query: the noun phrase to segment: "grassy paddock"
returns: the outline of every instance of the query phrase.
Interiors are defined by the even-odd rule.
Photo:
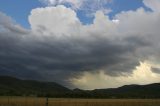
[[[48,106],[160,106],[160,100],[158,99],[59,99],[49,98],[48,102]],[[0,97],[0,106],[46,106],[46,98],[40,98],[24,97]]]

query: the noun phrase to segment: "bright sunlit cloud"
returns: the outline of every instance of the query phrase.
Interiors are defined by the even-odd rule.
[[[85,72],[80,76],[79,77],[70,79],[70,81],[75,85],[73,86],[78,87],[84,89],[99,89],[99,87],[104,88],[114,88],[119,87],[123,85],[136,84],[142,84],[140,85],[154,83],[159,83],[160,79],[160,74],[158,73],[154,73],[152,70],[152,68],[153,66],[160,67],[160,65],[156,65],[152,64],[149,62],[141,62],[139,66],[138,65],[134,71],[133,69],[133,73],[127,75],[125,72],[123,76],[118,76],[118,77],[106,75],[108,74],[103,71],[100,71],[96,73],[86,72]]]

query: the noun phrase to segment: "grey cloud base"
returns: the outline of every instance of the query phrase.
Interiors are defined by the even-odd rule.
[[[78,77],[82,73],[86,71],[89,72],[98,72],[102,69],[107,75],[114,76],[120,76],[124,74],[124,73],[131,74],[135,67],[139,65],[140,61],[148,60],[152,57],[156,58],[160,54],[157,54],[159,46],[155,46],[155,44],[159,44],[159,30],[156,30],[160,23],[158,24],[160,17],[158,13],[150,12],[139,10],[132,12],[128,12],[117,15],[117,18],[123,23],[115,23],[108,19],[101,12],[97,12],[95,19],[93,24],[88,26],[82,25],[77,18],[73,10],[66,8],[62,6],[51,8],[52,11],[60,10],[59,13],[55,13],[52,18],[47,20],[48,14],[47,12],[49,8],[42,8],[37,10],[33,10],[30,17],[31,30],[25,29],[13,22],[13,20],[4,14],[0,12],[0,75],[9,75],[19,77],[25,79],[31,79],[53,81],[69,86],[72,86],[72,84],[70,85],[69,79],[73,77]],[[153,18],[156,23],[151,26],[143,26],[141,31],[136,29],[136,26],[139,26],[137,22],[142,21],[143,15],[149,15],[144,22],[146,25],[151,23]],[[52,23],[49,27],[47,23],[42,23],[41,20],[42,19],[46,19],[46,22],[50,22]],[[61,9],[66,11],[68,15],[60,17],[63,13]],[[152,28],[154,32],[148,32],[147,27]],[[40,20],[36,15],[36,12],[42,16]],[[67,21],[61,22],[61,18],[66,18]],[[54,21],[51,19],[57,15],[58,15],[56,20]],[[124,20],[124,15],[128,15],[128,19]],[[136,20],[137,16],[140,20]],[[134,17],[134,22],[131,22]],[[33,19],[35,18],[37,22]],[[149,38],[152,36],[152,39]],[[134,24],[136,21],[136,25]]]

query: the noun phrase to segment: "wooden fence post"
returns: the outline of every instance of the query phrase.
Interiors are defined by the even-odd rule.
[[[8,95],[8,101],[7,99],[8,105],[9,106],[10,104],[10,99],[9,101],[10,97]]]
[[[46,106],[48,106],[48,96],[46,99]]]

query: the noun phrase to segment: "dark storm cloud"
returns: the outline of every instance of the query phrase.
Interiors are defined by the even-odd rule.
[[[115,76],[119,75],[123,72],[131,73],[134,68],[139,65],[139,59],[135,53],[138,48],[143,47],[150,45],[146,39],[138,37],[128,37],[124,39],[113,39],[115,40],[108,39],[102,36],[92,36],[93,40],[89,42],[87,39],[78,37],[74,38],[74,37],[64,37],[63,39],[59,39],[53,36],[43,36],[39,37],[30,31],[23,28],[12,22],[10,18],[6,16],[2,13],[0,13],[0,74],[5,75],[10,75],[19,77],[25,79],[32,79],[45,80],[56,81],[62,83],[72,76],[75,76],[80,73],[84,71],[95,71],[104,70],[107,74]]]
[[[160,68],[153,67],[151,68],[152,72],[160,74]]]

